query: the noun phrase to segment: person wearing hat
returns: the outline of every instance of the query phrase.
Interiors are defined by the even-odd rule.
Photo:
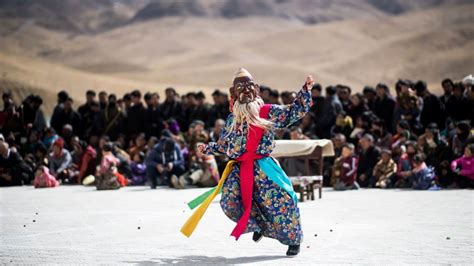
[[[61,138],[59,138],[54,141],[53,145],[52,150],[48,157],[49,165],[49,170],[50,174],[54,176],[55,178],[64,182],[69,182],[69,173],[68,169],[72,162],[72,157],[69,151],[64,148],[64,140]]]
[[[297,197],[286,174],[270,155],[273,149],[276,130],[289,127],[303,117],[309,110],[312,104],[311,89],[314,83],[312,77],[308,76],[292,105],[285,105],[265,104],[259,94],[259,86],[254,80],[251,74],[245,69],[241,68],[237,71],[230,89],[231,100],[229,106],[231,113],[227,119],[218,141],[207,144],[199,144],[197,148],[199,152],[206,154],[224,154],[231,158],[217,186],[189,203],[189,208],[199,207],[180,230],[186,236],[190,236],[207,208],[213,199],[218,193],[222,192],[220,203],[221,207],[226,215],[237,224],[231,234],[238,240],[242,234],[253,232],[253,240],[258,242],[263,236],[276,239],[283,244],[289,246],[286,255],[291,256],[298,255],[303,235],[300,220],[300,215],[297,203]]]

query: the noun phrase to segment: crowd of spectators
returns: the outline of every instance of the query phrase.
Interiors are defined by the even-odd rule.
[[[87,91],[85,102],[76,108],[73,100],[66,91],[58,92],[56,107],[48,120],[42,110],[43,99],[37,95],[31,95],[18,104],[14,102],[7,88],[2,88],[3,109],[0,113],[0,186],[31,185],[38,187],[52,187],[62,184],[96,185],[98,189],[116,189],[129,185],[169,186],[180,189],[190,186],[214,186],[228,161],[226,157],[200,154],[195,148],[198,142],[217,141],[229,112],[229,95],[217,89],[212,94],[212,104],[208,103],[203,92],[180,94],[173,88],[166,88],[163,101],[157,91],[143,94],[137,89],[120,97],[104,92]],[[472,129],[474,118],[474,78],[469,76],[458,82],[446,79],[441,82],[443,94],[438,96],[431,93],[425,81],[398,80],[393,88],[394,96],[386,84],[380,83],[373,87],[367,86],[359,93],[344,85],[327,86],[323,89],[319,83],[311,89],[313,103],[310,111],[299,123],[277,133],[281,139],[332,139],[336,157],[324,159],[324,184],[337,190],[356,189],[360,187],[432,189],[474,187],[474,140]],[[281,92],[261,85],[260,95],[266,104],[292,104],[296,92],[287,91]],[[285,169],[291,174],[299,169]]]

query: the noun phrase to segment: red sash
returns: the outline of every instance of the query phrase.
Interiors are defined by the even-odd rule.
[[[233,236],[238,240],[241,235],[245,230],[247,226],[251,211],[254,180],[254,161],[266,156],[264,155],[257,155],[256,152],[259,143],[264,133],[264,129],[258,127],[253,125],[250,125],[248,132],[246,147],[246,152],[235,160],[240,162],[240,181],[241,195],[244,212],[231,234]],[[259,116],[267,120],[271,104],[265,104],[260,109]]]

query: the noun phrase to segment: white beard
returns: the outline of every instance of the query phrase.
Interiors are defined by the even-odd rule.
[[[263,101],[259,96],[255,100],[248,103],[240,103],[238,100],[234,102],[233,109],[234,119],[231,127],[231,131],[239,129],[242,130],[242,125],[245,123],[256,126],[265,130],[270,130],[273,126],[273,122],[266,119],[260,118],[260,107],[264,105]]]

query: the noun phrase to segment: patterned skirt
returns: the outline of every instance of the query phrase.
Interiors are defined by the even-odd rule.
[[[285,190],[280,187],[266,176],[264,172],[259,167],[257,162],[254,163],[254,178],[253,199],[252,208],[248,225],[244,233],[254,232],[258,232],[262,234],[266,237],[276,239],[285,245],[297,245],[302,242],[303,236],[300,221],[300,214],[297,205]],[[221,207],[226,215],[235,222],[238,222],[244,211],[241,199],[240,186],[239,165],[237,162],[234,166],[223,186],[222,195],[220,202]]]

